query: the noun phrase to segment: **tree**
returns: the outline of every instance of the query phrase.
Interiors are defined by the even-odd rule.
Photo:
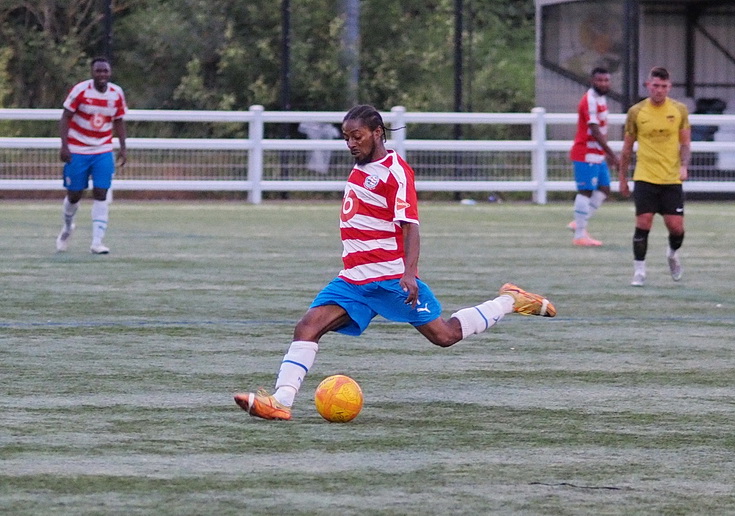
[[[272,0],[114,0],[113,80],[125,88],[130,107],[156,109],[245,109],[256,103],[270,109],[278,109],[281,72],[281,14]],[[383,109],[402,104],[410,110],[448,111],[453,109],[454,0],[372,0],[362,2],[359,100]],[[15,107],[58,107],[70,86],[89,75],[88,62],[103,46],[101,0],[0,0],[0,101]],[[533,104],[534,50],[534,8],[532,0],[465,0],[465,104],[474,111],[527,111]],[[291,105],[294,110],[346,110],[346,71],[340,63],[342,33],[341,0],[292,0]],[[244,129],[232,127],[232,135]]]
[[[78,78],[88,72],[88,57],[94,54],[100,40],[98,32],[102,14],[98,0],[37,0],[33,2],[14,0],[0,0],[0,30],[4,40],[2,51],[9,53],[4,72],[5,80],[10,86],[10,92],[5,96],[9,105],[27,107],[56,107]]]

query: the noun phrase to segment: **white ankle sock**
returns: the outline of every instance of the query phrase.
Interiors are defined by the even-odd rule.
[[[459,320],[462,330],[463,338],[476,334],[482,333],[494,325],[503,318],[505,314],[512,312],[514,300],[511,296],[503,295],[473,307],[461,309],[451,316]]]
[[[293,404],[294,399],[306,375],[313,364],[318,350],[318,345],[316,342],[304,341],[293,341],[290,346],[281,364],[276,384],[276,391],[273,396],[282,404],[289,407]]]
[[[79,207],[79,203],[71,203],[67,197],[65,197],[63,203],[62,213],[62,217],[65,229],[69,230],[72,226],[74,217]]]
[[[93,229],[92,227],[92,240],[93,244],[101,244],[106,232],[109,214],[109,207],[107,201],[101,201],[95,200],[94,199],[91,212]]]

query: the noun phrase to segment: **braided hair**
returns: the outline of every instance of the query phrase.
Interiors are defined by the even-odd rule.
[[[373,106],[367,105],[357,105],[348,111],[343,120],[343,123],[349,120],[358,120],[361,122],[372,131],[380,127],[382,131],[382,141],[387,141],[386,131],[388,130],[385,126],[382,118],[380,114]]]

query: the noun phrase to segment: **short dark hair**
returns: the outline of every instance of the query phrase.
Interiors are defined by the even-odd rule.
[[[609,70],[603,67],[596,67],[592,70],[591,75],[593,77],[599,74],[610,74]]]
[[[343,120],[343,123],[349,120],[359,120],[372,131],[378,128],[382,128],[382,137],[383,141],[387,141],[386,128],[379,112],[373,106],[367,105],[357,105],[348,111]]]
[[[652,68],[649,74],[650,78],[657,78],[663,80],[669,80],[670,76],[668,70],[663,67],[659,66]]]
[[[90,67],[92,67],[98,62],[104,62],[108,64],[108,65],[112,65],[111,64],[108,58],[104,56],[97,56],[92,59],[90,63]]]

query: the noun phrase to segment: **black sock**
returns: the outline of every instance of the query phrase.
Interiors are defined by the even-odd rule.
[[[637,261],[644,261],[646,256],[647,251],[647,247],[648,237],[650,230],[646,230],[636,227],[633,238],[633,247],[634,259]]]

